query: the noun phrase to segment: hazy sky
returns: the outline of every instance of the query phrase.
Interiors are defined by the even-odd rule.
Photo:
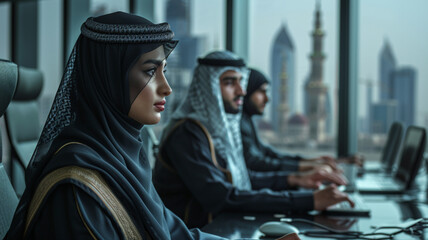
[[[389,41],[399,67],[410,66],[416,69],[417,73],[417,99],[416,120],[418,124],[425,124],[424,119],[428,112],[425,103],[428,99],[427,95],[428,89],[428,28],[425,23],[428,23],[428,1],[424,0],[379,0],[373,1],[360,1],[360,37],[359,41],[360,47],[360,52],[359,71],[361,79],[372,79],[378,82],[379,76],[378,67],[379,53],[386,39]],[[365,98],[365,94],[361,91],[360,98]],[[377,87],[374,91],[378,93],[379,89]],[[366,104],[361,99],[359,103]],[[378,97],[376,93],[375,100]]]
[[[422,24],[428,22],[428,0],[360,0],[359,13],[359,78],[361,82],[359,86],[359,116],[366,116],[366,87],[364,83],[368,80],[379,81],[378,64],[379,54],[386,38],[390,42],[399,67],[406,66],[413,66],[417,71],[417,114],[416,119],[418,124],[424,124],[425,115],[428,115],[428,109],[424,109],[423,102],[427,100],[425,96],[428,91],[428,28]],[[295,68],[297,99],[297,108],[303,110],[303,84],[309,73],[310,65],[309,55],[312,50],[312,39],[310,35],[313,29],[316,0],[249,0],[250,7],[249,58],[249,65],[260,69],[270,76],[270,60],[273,40],[281,27],[284,23],[295,46]],[[191,2],[192,34],[207,36],[208,51],[214,48],[224,48],[224,38],[225,26],[224,18],[225,0],[193,0]],[[326,55],[324,66],[324,80],[331,92],[336,86],[338,59],[338,0],[333,0],[320,0],[322,15],[322,26],[326,34],[324,40],[324,51]],[[165,0],[156,0],[156,21],[165,21]],[[378,100],[378,88],[375,86],[373,100]]]

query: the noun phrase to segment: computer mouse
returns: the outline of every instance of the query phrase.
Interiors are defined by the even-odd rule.
[[[294,226],[287,223],[276,221],[271,221],[263,224],[259,227],[259,231],[266,235],[266,236],[273,237],[279,237],[287,234],[294,233],[298,234],[299,230],[295,227]]]

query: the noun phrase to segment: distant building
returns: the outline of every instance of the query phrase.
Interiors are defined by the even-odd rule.
[[[394,113],[392,119],[395,121],[399,121],[407,125],[415,124],[416,106],[416,87],[417,81],[416,70],[411,67],[404,67],[398,68],[392,49],[388,41],[386,41],[380,53],[379,61],[380,83],[380,103],[373,104],[371,109],[370,107],[369,117],[371,122],[370,126],[373,133],[387,132],[388,129],[391,122],[389,114]],[[380,111],[388,115],[383,117],[379,116],[380,113],[375,111]]]
[[[175,34],[175,39],[179,39],[179,43],[171,54],[168,59],[168,64],[166,76],[173,91],[173,93],[169,98],[167,109],[162,118],[162,122],[166,122],[173,111],[180,105],[181,101],[185,96],[189,85],[192,79],[194,67],[196,66],[197,58],[202,54],[203,50],[204,38],[192,36],[190,30],[190,9],[188,0],[168,0],[166,7],[166,18]]]
[[[395,71],[393,74],[391,90],[392,94],[392,98],[396,100],[398,105],[396,115],[396,120],[400,121],[407,125],[415,124],[415,113],[416,105],[415,107],[416,95],[416,72],[414,68],[408,67],[404,67]]]
[[[333,117],[333,109],[332,100],[330,92],[327,91],[326,95],[325,108],[326,116],[325,120],[326,128],[325,126],[326,132],[326,134],[332,136],[334,132]]]
[[[288,95],[288,82],[287,67],[286,60],[285,62],[284,60],[280,78],[281,87],[282,88],[278,89],[280,94],[280,103],[278,107],[279,119],[279,130],[280,136],[284,136],[287,130],[287,124],[289,112]]]
[[[391,85],[392,83],[393,74],[396,68],[396,61],[390,45],[388,41],[386,39],[385,42],[380,54],[379,61],[380,72],[379,70],[380,77],[379,75],[380,83],[380,101],[385,100],[392,99]]]
[[[323,64],[325,57],[322,48],[322,43],[324,35],[324,32],[321,27],[320,12],[320,7],[318,2],[315,15],[315,27],[312,33],[313,41],[313,51],[310,56],[311,62],[311,70],[309,78],[305,85],[305,113],[309,120],[309,129],[310,139],[319,142],[323,142],[326,138],[326,121],[327,116],[326,107],[328,107],[327,102],[326,104],[328,89],[323,80]]]
[[[393,100],[384,100],[380,102],[373,104],[371,108],[372,116],[372,120],[371,125],[372,133],[378,133],[385,134],[389,131],[388,130],[391,125],[395,120],[397,112],[397,101]]]
[[[296,113],[289,118],[288,124],[289,128],[287,132],[287,136],[290,140],[288,145],[305,145],[307,141],[309,138],[309,122],[307,118],[302,114],[298,113]]]
[[[364,132],[369,133],[370,133],[372,129],[371,130],[372,115],[373,115],[372,112],[373,98],[373,83],[372,81],[368,81],[367,84],[367,100],[366,104],[367,108],[367,116],[366,120],[362,125],[360,129]]]
[[[287,95],[286,99],[288,107],[288,112],[293,113],[295,110],[295,103],[296,99],[295,90],[295,58],[294,45],[285,25],[282,25],[274,41],[271,58],[271,92],[271,123],[275,131],[279,132],[281,127],[280,124],[282,112],[280,113],[282,94],[282,89],[284,89],[282,78],[284,71],[287,77],[286,95]]]

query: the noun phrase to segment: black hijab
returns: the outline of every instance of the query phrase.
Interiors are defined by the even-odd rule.
[[[22,235],[29,203],[38,184],[45,175],[58,168],[71,165],[92,169],[98,171],[121,202],[143,236],[145,228],[154,239],[169,239],[169,231],[164,216],[164,207],[151,182],[151,169],[144,152],[139,134],[143,125],[127,116],[132,103],[148,82],[129,82],[128,73],[140,56],[163,45],[166,58],[178,42],[173,39],[173,34],[167,23],[155,24],[141,17],[121,12],[117,12],[95,18],[89,18],[82,26],[80,35],[70,57],[62,80],[41,136],[26,173],[27,188],[19,204],[7,238],[18,238]],[[65,147],[62,151],[61,158],[53,157],[53,153],[66,143],[76,141],[85,144],[69,153]]]
[[[245,97],[244,96],[243,112],[247,115],[251,116],[255,115],[259,115],[261,114],[256,108],[250,98],[253,93],[257,90],[265,83],[270,83],[267,79],[262,73],[257,70],[250,68],[250,73],[247,88],[247,93]]]

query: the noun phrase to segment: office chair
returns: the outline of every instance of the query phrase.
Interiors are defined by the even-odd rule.
[[[37,101],[43,86],[43,77],[41,72],[35,69],[20,67],[18,69],[18,81],[16,90],[12,101],[6,111],[5,116],[5,120],[7,132],[11,148],[11,172],[10,172],[12,183],[19,198],[25,190],[25,170],[29,162],[34,151],[41,133],[42,127],[39,118],[39,105]]]
[[[14,213],[18,203],[18,199],[16,194],[9,179],[6,171],[3,164],[2,159],[0,161],[0,239],[3,239],[10,226]],[[6,109],[11,101],[16,88],[17,82],[17,78],[18,74],[17,65],[11,62],[0,59],[0,117],[3,116]],[[0,158],[1,158],[2,154],[2,147],[1,136],[0,138]]]

